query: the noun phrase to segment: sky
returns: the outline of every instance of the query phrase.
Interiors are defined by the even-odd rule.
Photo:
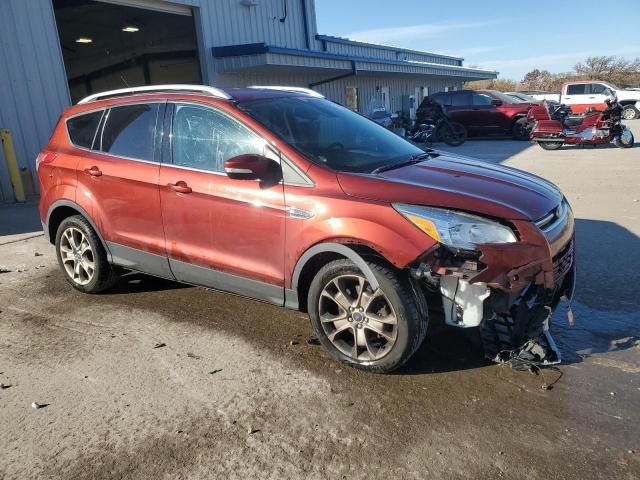
[[[463,57],[465,66],[476,66],[500,72],[500,78],[521,80],[525,73],[535,68],[546,69],[554,73],[570,71],[573,65],[589,56],[600,55],[614,55],[632,59],[640,56],[640,0],[576,0],[534,1],[460,0],[452,1],[412,0],[315,0],[319,33],[347,37],[353,39]]]

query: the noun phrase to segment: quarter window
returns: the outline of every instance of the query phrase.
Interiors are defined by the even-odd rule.
[[[104,111],[101,110],[96,112],[92,112],[87,114],[74,117],[67,121],[67,127],[70,139],[73,144],[80,147],[91,149],[93,144],[97,128]]]
[[[264,154],[265,141],[240,123],[217,111],[203,107],[191,105],[177,105],[173,125],[172,148],[172,164],[193,168],[218,172],[224,172],[224,162],[229,159],[242,154]]]
[[[101,145],[101,151],[118,156],[142,160],[152,161],[155,129],[160,104],[137,104],[111,108],[109,112],[102,134]]]

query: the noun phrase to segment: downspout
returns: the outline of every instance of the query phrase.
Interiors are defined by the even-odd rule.
[[[309,88],[313,88],[316,86],[328,83],[346,78],[357,75],[357,69],[355,61],[351,60],[351,71],[348,73],[315,82],[309,84]]]
[[[308,22],[307,4],[307,0],[301,0],[302,5],[302,9],[303,23],[305,39],[306,49],[309,50],[311,49],[310,42]]]

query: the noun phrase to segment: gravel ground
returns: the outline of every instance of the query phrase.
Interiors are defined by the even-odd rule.
[[[33,225],[33,207],[0,208],[0,265],[11,271],[0,274],[0,479],[52,478],[79,479],[128,478],[306,478],[356,479],[387,478],[581,478],[634,479],[640,478],[640,297],[637,293],[640,259],[640,145],[631,150],[572,148],[550,153],[522,141],[476,140],[451,150],[538,173],[558,183],[572,203],[577,219],[579,277],[574,326],[569,328],[563,308],[557,312],[552,330],[566,361],[558,370],[546,370],[541,377],[485,362],[480,352],[459,331],[432,333],[411,363],[395,375],[366,374],[336,363],[318,346],[307,343],[311,328],[304,315],[242,298],[131,273],[117,290],[98,296],[83,295],[69,287],[56,265],[53,248],[29,228],[15,229],[16,224]],[[630,122],[640,139],[640,122]],[[32,409],[32,402],[47,406]]]

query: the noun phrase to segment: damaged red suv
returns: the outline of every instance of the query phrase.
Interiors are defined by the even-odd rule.
[[[548,331],[551,312],[561,298],[571,298],[574,284],[574,221],[571,209],[556,185],[530,174],[433,150],[424,151],[373,122],[304,88],[262,87],[223,90],[203,86],[171,85],[119,90],[91,96],[65,111],[37,162],[41,190],[40,213],[46,235],[55,246],[61,271],[72,286],[86,293],[99,293],[114,285],[123,269],[217,289],[307,312],[319,341],[339,360],[371,371],[388,372],[404,364],[422,343],[429,323],[443,321],[448,327],[478,330],[487,357],[495,359],[504,351],[527,351],[542,363],[560,361]]]

